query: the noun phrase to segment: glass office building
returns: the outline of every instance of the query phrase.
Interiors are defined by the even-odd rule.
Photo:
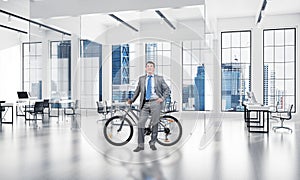
[[[128,90],[129,82],[129,65],[130,61],[129,56],[129,44],[124,44],[122,45],[113,45],[112,48],[112,78],[113,76],[112,82],[112,86],[113,90],[112,95],[112,100],[118,102],[123,102],[125,101],[133,95],[133,92]]]
[[[198,66],[197,71],[197,76],[194,78],[195,84],[194,92],[195,96],[195,110],[200,111],[204,111],[205,109],[205,69],[204,65],[200,65],[202,66]]]
[[[245,92],[245,82],[241,80],[241,68],[240,64],[236,63],[225,63],[227,64],[222,64],[222,99],[223,109],[227,111],[241,111],[243,110],[242,105],[243,100],[244,102],[245,96],[242,92]]]

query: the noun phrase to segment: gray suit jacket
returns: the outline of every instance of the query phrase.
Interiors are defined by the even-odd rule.
[[[161,98],[164,100],[169,96],[170,92],[170,90],[168,86],[164,80],[162,76],[154,75],[155,85],[154,90],[155,88],[155,93]],[[145,76],[140,76],[139,79],[138,85],[136,89],[132,98],[133,103],[137,98],[140,94],[140,108],[141,110],[143,106],[145,101],[145,90],[146,92],[145,83],[147,75],[143,75]]]

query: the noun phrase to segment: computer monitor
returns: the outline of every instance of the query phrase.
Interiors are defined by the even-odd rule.
[[[25,91],[20,91],[18,92],[17,92],[19,100],[20,99],[28,99],[29,97],[27,92]]]

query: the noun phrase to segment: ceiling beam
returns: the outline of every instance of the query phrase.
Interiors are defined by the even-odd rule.
[[[158,10],[155,10],[156,13],[168,24],[171,28],[175,30],[176,29],[174,25],[167,19],[168,18],[163,15],[165,14],[162,14],[162,12]]]
[[[11,27],[0,24],[0,27],[4,28],[18,32],[25,34],[28,34],[26,33],[28,32],[21,30]]]
[[[113,14],[109,14],[109,16],[110,16],[119,22],[120,22],[131,29],[137,32],[139,31],[139,30],[129,24],[118,17]]]
[[[42,27],[55,31],[64,35],[72,36],[71,35],[71,34],[57,29],[41,23],[34,21],[24,17],[20,16],[4,10],[0,9],[0,13],[3,13],[9,15],[9,16],[17,18],[28,22],[39,26]]]

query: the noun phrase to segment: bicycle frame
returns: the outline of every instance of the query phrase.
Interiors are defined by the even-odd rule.
[[[139,118],[137,114],[133,111],[132,106],[127,106],[129,107],[125,109],[127,110],[121,109],[119,109],[125,112],[123,116],[122,114],[122,121],[120,126],[118,130],[116,131],[120,132],[122,129],[124,123],[124,119],[127,117],[129,117],[132,122],[134,122],[135,126],[137,124],[136,120],[138,120],[138,118]],[[160,128],[159,127],[158,132],[164,132],[167,134],[170,132],[165,132],[166,129],[166,126],[160,119],[159,124],[164,128]],[[162,113],[160,116],[160,118],[164,116]],[[139,112],[139,110],[135,109],[135,110]],[[130,115],[131,114],[133,115]]]
[[[135,109],[130,106],[126,106],[123,108],[118,110],[119,114],[112,117],[105,123],[104,130],[104,135],[107,141],[112,144],[117,146],[124,145],[129,142],[132,137],[134,131],[133,126],[138,126],[139,113],[138,115],[139,110]],[[158,143],[165,146],[169,146],[173,145],[179,141],[181,137],[182,133],[182,127],[179,121],[174,117],[167,114],[171,112],[161,112],[160,116],[158,129],[159,135]],[[148,119],[146,127],[144,127],[144,135],[148,135],[152,134],[152,130],[151,126],[154,124]],[[121,135],[118,138],[118,134]],[[110,129],[107,128],[110,127]],[[122,133],[125,132],[125,134]],[[113,138],[116,137],[116,139]]]
[[[124,119],[128,116],[131,120],[132,121],[133,121],[136,126],[136,121],[133,119],[136,119],[137,121],[138,117],[133,111],[131,106],[130,105],[127,109],[126,107],[126,110],[120,109],[126,113],[123,115],[122,116],[122,121],[120,126],[118,130],[116,131],[120,132],[121,131],[124,124]],[[130,114],[129,115],[130,111],[131,113],[134,117],[133,118]]]

